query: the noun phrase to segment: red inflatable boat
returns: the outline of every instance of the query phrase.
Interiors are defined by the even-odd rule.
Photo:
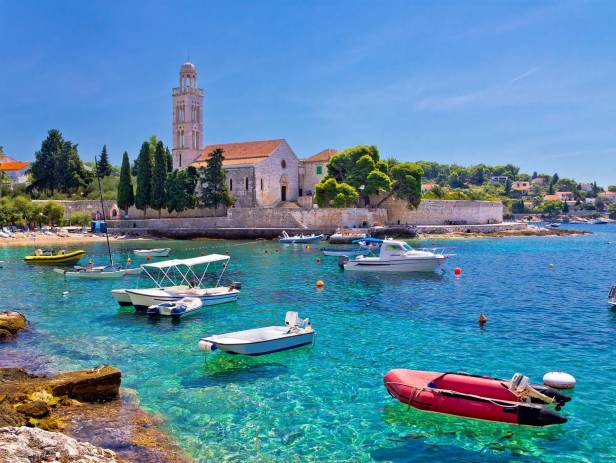
[[[401,402],[421,410],[492,421],[534,426],[542,426],[565,423],[567,419],[547,406],[546,403],[553,404],[558,411],[571,398],[545,385],[528,385],[528,378],[516,373],[512,381],[463,373],[445,373],[400,369],[393,369],[384,376],[384,384],[390,394]]]

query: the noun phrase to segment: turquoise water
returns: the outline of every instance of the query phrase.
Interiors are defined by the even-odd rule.
[[[231,252],[228,279],[244,283],[239,302],[213,307],[175,324],[168,319],[152,320],[116,305],[108,290],[138,281],[69,281],[46,268],[26,266],[19,261],[31,248],[0,248],[0,260],[8,261],[0,272],[3,308],[24,311],[34,329],[14,342],[0,346],[0,362],[44,370],[83,368],[107,362],[122,369],[124,387],[136,389],[145,409],[166,416],[168,430],[199,461],[268,461],[413,462],[417,461],[558,462],[616,461],[616,313],[605,303],[614,275],[616,225],[593,226],[594,235],[564,238],[521,238],[442,241],[436,244],[455,247],[456,256],[447,263],[445,274],[401,276],[344,273],[338,269],[336,258],[320,257],[317,244],[310,249],[267,242],[204,241],[156,243],[174,248],[173,257],[189,257],[204,252]],[[539,382],[544,372],[559,369],[572,373],[578,380],[573,401],[562,410],[570,420],[562,426],[538,429],[475,421],[411,410],[390,398],[382,384],[382,376],[392,367],[442,371],[459,370],[508,378],[519,370]],[[206,356],[196,348],[199,337],[209,334],[281,323],[288,309],[310,318],[318,334],[315,346],[252,359],[216,353]],[[86,248],[96,262],[104,262],[106,249],[103,242]],[[144,243],[115,243],[118,259]],[[478,328],[477,319],[482,310],[489,320],[485,329]],[[453,267],[462,267],[462,278],[453,278]],[[320,278],[326,283],[321,291],[313,284]]]

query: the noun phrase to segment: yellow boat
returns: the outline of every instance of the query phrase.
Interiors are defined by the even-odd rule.
[[[85,254],[85,250],[79,250],[68,252],[61,250],[54,254],[52,251],[46,251],[41,249],[37,249],[34,255],[24,257],[24,262],[31,264],[73,264],[80,260]]]

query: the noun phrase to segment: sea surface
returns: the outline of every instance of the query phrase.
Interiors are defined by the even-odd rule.
[[[177,323],[167,319],[152,319],[116,305],[109,292],[113,288],[145,286],[138,276],[116,281],[67,281],[47,267],[26,266],[20,259],[34,248],[0,248],[0,308],[22,311],[33,327],[13,342],[0,345],[0,365],[21,365],[37,371],[54,371],[110,364],[122,369],[124,387],[135,389],[145,410],[165,416],[167,430],[199,462],[517,462],[616,462],[616,311],[607,306],[607,293],[616,276],[616,225],[578,226],[595,232],[591,235],[571,237],[481,239],[410,242],[417,247],[448,246],[454,254],[442,273],[422,275],[352,273],[339,270],[336,257],[323,257],[318,250],[325,245],[281,245],[272,241],[226,241],[112,242],[115,259],[124,262],[134,248],[170,246],[174,257],[190,257],[205,253],[231,253],[231,260],[222,282],[241,281],[243,285],[239,302],[207,308]],[[561,412],[570,420],[564,425],[538,429],[458,418],[409,409],[391,398],[383,386],[383,375],[392,368],[469,372],[507,378],[520,371],[539,383],[545,371],[564,370],[578,378],[572,401]],[[289,309],[310,318],[317,333],[316,345],[256,358],[199,352],[196,342],[205,335],[282,323]],[[106,261],[106,244],[97,243],[85,249],[96,264]],[[481,311],[489,318],[483,330],[477,324]],[[453,268],[462,268],[461,278],[454,277]],[[317,279],[326,283],[322,289],[314,287]]]

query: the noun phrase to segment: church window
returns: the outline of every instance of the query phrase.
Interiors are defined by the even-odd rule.
[[[245,190],[248,191],[249,187],[249,181],[248,177],[245,177]]]
[[[233,183],[232,179],[229,179],[229,187],[230,191],[233,191]]]
[[[281,162],[281,166],[284,170],[286,167],[286,161],[283,159]]]
[[[316,173],[317,175],[321,175],[322,173],[322,166],[316,166]]]

